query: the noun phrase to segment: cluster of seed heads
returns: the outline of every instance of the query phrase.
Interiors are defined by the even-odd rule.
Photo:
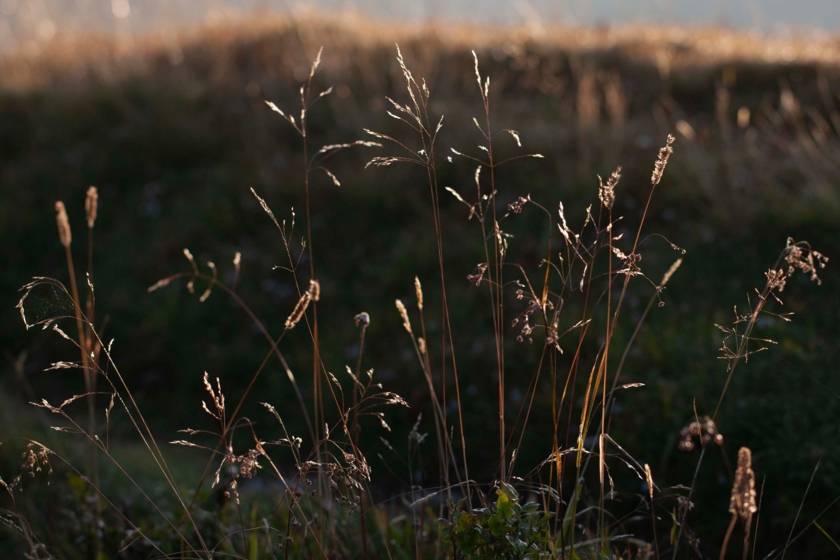
[[[23,461],[21,467],[21,471],[28,474],[33,478],[39,473],[45,472],[48,474],[52,474],[52,467],[50,461],[50,450],[41,444],[34,442],[28,442],[23,453]]]
[[[786,273],[789,278],[797,269],[809,276],[810,280],[818,285],[822,284],[818,273],[819,270],[824,269],[829,260],[824,254],[812,249],[805,243],[797,243],[792,238],[788,238],[786,248],[785,261],[787,265]]]
[[[678,448],[683,451],[691,451],[695,449],[697,440],[702,446],[712,441],[717,445],[722,445],[724,441],[723,435],[719,433],[716,424],[713,419],[708,416],[704,416],[697,420],[693,421],[681,429]]]
[[[601,203],[606,209],[611,210],[614,204],[615,198],[615,189],[621,177],[622,168],[619,165],[611,174],[605,183],[600,176],[598,177],[599,183],[598,197]]]

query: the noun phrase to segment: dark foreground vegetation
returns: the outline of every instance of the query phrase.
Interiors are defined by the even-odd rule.
[[[0,61],[0,229],[6,238],[0,292],[7,300],[0,318],[4,356],[0,410],[1,548],[36,558],[355,557],[549,558],[828,557],[838,554],[840,478],[837,275],[822,254],[835,255],[840,231],[840,55],[835,44],[764,43],[724,31],[564,30],[540,38],[505,29],[390,30],[320,21],[248,24],[126,45],[91,38]]]

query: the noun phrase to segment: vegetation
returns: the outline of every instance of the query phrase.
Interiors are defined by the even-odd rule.
[[[402,29],[398,48],[364,38],[365,29],[318,22],[208,30],[176,45],[147,44],[109,60],[96,55],[53,68],[57,57],[7,59],[0,113],[9,117],[3,133],[4,230],[22,242],[8,251],[15,266],[1,278],[8,293],[34,266],[56,277],[35,276],[19,292],[17,326],[3,325],[13,356],[2,436],[2,545],[31,557],[572,558],[783,557],[836,554],[837,443],[831,435],[838,407],[832,338],[837,309],[827,256],[789,234],[829,245],[838,232],[834,150],[840,133],[836,62],[798,50],[796,63],[767,60],[753,44],[715,55],[661,33],[642,36],[659,50],[652,59],[635,54],[628,35],[582,32],[577,45],[499,35],[494,41],[467,30],[449,40]],[[38,218],[54,199],[58,240]],[[327,30],[326,50],[310,48]],[[67,272],[57,273],[58,247]]]

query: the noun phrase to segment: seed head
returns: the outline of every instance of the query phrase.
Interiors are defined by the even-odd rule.
[[[818,285],[822,284],[818,272],[825,267],[829,260],[826,256],[810,247],[810,245],[804,242],[795,242],[792,238],[788,238],[785,253],[785,260],[788,266],[786,273],[789,278],[797,269],[809,276],[811,281]]]
[[[417,306],[418,310],[423,311],[424,302],[423,291],[421,283],[418,277],[416,275],[414,280],[415,286],[415,290],[416,294]]]
[[[97,217],[98,203],[98,191],[95,186],[91,186],[87,189],[85,201],[85,206],[87,222],[89,228],[93,228]]]
[[[654,497],[654,486],[652,474],[650,467],[646,462],[644,468],[645,478],[650,500],[652,501]]]
[[[403,328],[410,334],[412,334],[412,328],[406,307],[400,299],[395,300],[395,305],[399,313],[402,320]]]
[[[731,492],[729,511],[739,517],[742,521],[746,521],[750,519],[753,513],[757,511],[756,501],[755,480],[755,475],[751,465],[751,450],[746,447],[740,447],[738,454],[738,464]]]
[[[785,270],[770,268],[765,274],[767,281],[767,288],[770,290],[775,290],[779,292],[783,292],[786,285],[787,277]]]
[[[318,280],[312,279],[310,281],[308,292],[311,296],[311,300],[316,302],[320,300],[320,285]]]
[[[659,151],[651,177],[651,183],[654,187],[659,184],[661,180],[668,163],[669,159],[673,152],[673,144],[675,141],[674,135],[668,134],[665,145]]]
[[[679,269],[683,262],[683,259],[680,257],[672,263],[672,264],[663,276],[659,284],[660,289],[661,288],[667,285],[674,273]]]
[[[64,203],[60,201],[55,202],[56,220],[60,243],[66,248],[70,247],[72,240],[72,236],[69,221]]]
[[[599,181],[599,189],[598,193],[599,199],[603,206],[608,209],[612,209],[615,199],[615,189],[621,177],[622,168],[619,166],[610,175],[606,183],[604,183],[600,176],[598,177]]]
[[[51,450],[36,441],[30,441],[26,446],[23,456],[23,462],[21,466],[22,471],[29,474],[31,477],[35,477],[37,473],[46,472],[50,475],[53,471],[50,462],[50,458]]]
[[[311,293],[308,291],[302,294],[296,305],[288,317],[285,322],[285,328],[288,330],[294,328],[304,315],[312,298]]]
[[[681,451],[689,452],[694,450],[696,446],[695,440],[698,440],[702,446],[712,442],[719,446],[723,444],[724,440],[723,435],[719,433],[716,423],[708,416],[705,416],[693,421],[681,429],[678,447]]]
[[[354,316],[354,322],[357,327],[363,328],[367,328],[370,323],[370,317],[369,313],[365,312],[361,312]]]

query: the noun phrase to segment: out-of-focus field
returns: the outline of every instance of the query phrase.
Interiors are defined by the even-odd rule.
[[[363,128],[390,130],[385,96],[399,97],[401,74],[393,62],[395,41],[432,92],[431,107],[446,116],[444,150],[476,144],[472,118],[481,112],[470,49],[476,50],[493,87],[496,127],[518,129],[528,150],[546,155],[499,171],[499,198],[505,204],[526,193],[553,210],[561,199],[569,216],[580,216],[599,183],[618,164],[625,166],[615,213],[636,216],[644,202],[651,164],[666,133],[676,134],[675,155],[651,211],[651,230],[686,249],[685,263],[667,289],[664,307],[654,310],[627,362],[627,381],[645,382],[646,388],[623,397],[614,415],[614,437],[670,484],[689,482],[695,462],[677,450],[678,431],[699,411],[713,407],[723,379],[716,323],[724,323],[762,277],[788,235],[807,240],[834,259],[840,255],[840,39],[833,36],[776,38],[711,28],[629,27],[516,29],[503,27],[381,25],[359,18],[310,17],[298,20],[270,19],[125,40],[91,36],[55,39],[34,51],[4,54],[0,60],[0,221],[5,264],[0,272],[0,339],[4,356],[0,410],[0,467],[15,467],[21,438],[36,435],[61,448],[70,445],[44,428],[44,418],[24,405],[39,395],[64,395],[76,387],[65,378],[36,373],[62,352],[39,332],[24,333],[15,308],[17,288],[34,274],[62,275],[63,254],[54,234],[53,201],[63,198],[80,231],[84,187],[98,185],[101,207],[95,242],[97,304],[116,355],[161,436],[168,438],[196,417],[204,369],[222,378],[227,391],[238,394],[263,355],[262,343],[244,316],[219,296],[200,304],[180,290],[146,294],[146,287],[183,266],[183,246],[201,259],[227,264],[238,249],[243,254],[240,292],[271,324],[281,326],[298,295],[273,266],[281,262],[279,238],[248,190],[253,186],[282,214],[301,206],[300,150],[292,132],[265,108],[265,98],[291,108],[318,46],[325,46],[319,83],[336,89],[310,117],[313,144],[359,139]],[[321,287],[330,299],[320,307],[323,353],[338,372],[356,356],[354,314],[366,310],[372,315],[365,360],[415,407],[391,417],[394,441],[402,442],[428,398],[392,305],[395,298],[409,295],[414,274],[425,279],[434,298],[434,241],[419,216],[429,211],[425,184],[410,169],[362,170],[370,154],[352,152],[333,158],[341,188],[318,184],[312,193]],[[784,303],[797,314],[792,324],[774,335],[780,346],[751,358],[732,383],[732,401],[719,420],[730,457],[740,445],[750,445],[764,496],[759,552],[783,545],[815,463],[822,461],[799,520],[809,521],[840,492],[840,445],[836,436],[840,412],[838,275],[832,265],[819,289],[790,289]],[[481,434],[495,417],[492,329],[467,277],[482,258],[461,204],[447,197],[442,208],[455,325],[471,333],[460,340],[467,432]],[[706,464],[696,502],[698,533],[720,536],[726,528],[730,465],[717,454]],[[546,226],[524,219],[511,226],[511,246],[531,267],[539,264]],[[537,355],[510,336],[510,406],[520,404]],[[532,420],[534,444],[518,460],[526,466],[543,460],[550,419],[544,412]],[[262,377],[258,389],[280,408],[294,402],[280,370]],[[441,184],[469,190],[474,169],[468,165],[442,163]],[[477,477],[491,478],[495,453],[489,433],[487,446],[470,446]],[[799,558],[833,553],[832,545],[815,531],[797,542]],[[404,490],[404,483],[382,461],[372,460],[381,492]],[[287,340],[289,358],[305,364],[309,351],[300,332]],[[635,294],[627,302],[627,318],[639,318],[647,299]],[[836,512],[821,519],[828,534],[840,535]],[[289,418],[293,433],[303,431],[301,419]]]

